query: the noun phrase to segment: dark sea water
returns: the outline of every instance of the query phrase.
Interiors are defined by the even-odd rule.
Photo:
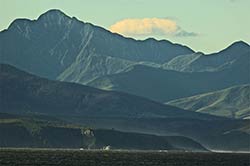
[[[157,152],[135,151],[91,151],[69,150],[52,150],[30,149],[0,149],[0,166],[42,166],[47,165],[54,166],[52,165],[69,166],[250,166],[250,154],[238,153],[206,153],[170,152]]]

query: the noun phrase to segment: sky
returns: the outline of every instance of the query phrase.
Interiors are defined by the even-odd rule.
[[[165,39],[177,43],[183,44],[188,46],[196,51],[201,51],[205,53],[210,53],[219,51],[234,42],[240,40],[250,43],[250,16],[249,12],[250,6],[250,0],[0,0],[0,30],[6,29],[13,20],[17,18],[23,18],[36,19],[40,15],[50,9],[59,9],[69,16],[75,17],[85,22],[89,22],[125,36],[132,37],[138,39],[144,39],[151,37],[158,39]]]

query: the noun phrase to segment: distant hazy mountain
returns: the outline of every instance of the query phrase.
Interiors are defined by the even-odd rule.
[[[0,32],[0,63],[7,63],[29,72],[33,73],[40,76],[52,79],[57,79],[68,81],[83,81],[82,83],[92,80],[91,76],[95,77],[100,75],[116,73],[130,63],[126,61],[138,62],[142,61],[158,63],[164,63],[179,55],[194,53],[190,48],[178,44],[174,44],[166,40],[158,41],[154,39],[149,39],[142,41],[138,41],[131,38],[126,38],[117,34],[114,34],[100,27],[95,26],[91,24],[82,22],[73,17],[71,18],[67,16],[59,10],[51,10],[41,15],[37,20],[18,19],[13,22],[7,30]]]
[[[125,92],[137,95],[146,97],[157,101],[164,102],[180,98],[187,97],[195,95],[202,93],[210,92],[226,88],[232,86],[250,83],[250,54],[243,55],[245,56],[240,56],[230,67],[223,70],[218,71],[214,72],[181,72],[175,71],[165,70],[158,68],[149,67],[142,65],[131,66],[127,72],[105,76],[96,79],[88,84],[88,85],[103,89],[116,90]]]
[[[250,56],[250,45],[242,41],[239,41],[234,43],[225,49],[217,53],[210,54],[206,55],[202,53],[197,53],[186,55],[181,55],[174,58],[170,61],[164,64],[163,63],[163,68],[166,69],[189,72],[216,71],[222,70],[226,68],[230,68],[233,63],[243,56]]]
[[[177,150],[200,151],[207,151],[203,146],[196,142],[191,139],[179,136],[159,136],[144,134],[135,133],[121,132],[115,130],[93,129],[85,128],[78,125],[70,124],[60,121],[58,121],[50,117],[28,116],[24,116],[0,113],[0,131],[1,135],[0,140],[0,147],[29,147],[52,148],[73,148],[98,149],[103,148],[109,146],[114,149],[128,149],[151,150],[158,150],[162,149],[169,150]]]
[[[206,113],[219,116],[223,116],[233,118],[250,118],[250,85],[248,84],[246,85],[236,86],[218,91],[202,94],[199,95],[186,98],[179,99],[172,101],[168,102],[167,104],[179,107],[185,109],[194,111],[199,112]]]

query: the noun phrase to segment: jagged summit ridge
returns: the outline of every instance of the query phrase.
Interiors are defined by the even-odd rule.
[[[178,44],[174,44],[168,41],[158,41],[154,39],[150,39],[142,41],[138,41],[130,38],[126,38],[120,35],[114,34],[100,27],[80,21],[75,18],[71,18],[59,10],[53,10],[48,11],[43,14],[36,20],[18,19],[14,21],[8,30],[0,33],[0,48],[2,52],[0,62],[10,64],[22,69],[33,73],[37,75],[52,79],[62,78],[60,75],[66,76],[68,77],[63,77],[63,81],[84,80],[84,82],[89,81],[84,74],[79,76],[77,73],[84,73],[81,71],[102,71],[100,70],[110,71],[109,67],[106,63],[101,66],[96,66],[92,63],[86,62],[88,60],[94,59],[88,57],[112,57],[115,62],[117,57],[119,62],[121,65],[128,61],[137,62],[163,63],[179,55],[194,53],[190,48]],[[89,75],[100,76],[113,73],[100,73],[98,74],[93,73]],[[82,64],[91,64],[87,70]],[[125,68],[123,64],[121,69]],[[65,73],[73,73],[69,75]]]

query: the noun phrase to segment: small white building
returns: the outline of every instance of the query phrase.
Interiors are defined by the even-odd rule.
[[[110,150],[111,148],[112,147],[108,145],[108,146],[103,147],[103,150]]]

